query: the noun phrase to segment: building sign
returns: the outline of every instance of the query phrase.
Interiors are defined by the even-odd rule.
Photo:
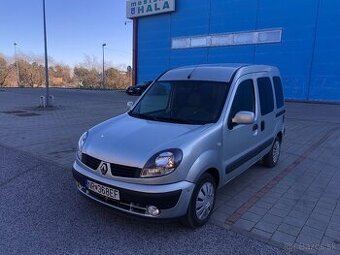
[[[126,11],[126,16],[131,19],[137,17],[153,15],[175,11],[175,0],[129,0],[128,2],[127,0]]]
[[[282,40],[282,29],[270,29],[268,30],[263,30],[242,32],[238,32],[223,34],[214,34],[203,36],[182,37],[172,38],[172,49],[181,49],[190,48],[209,47],[229,46],[246,45],[259,44],[280,43]]]

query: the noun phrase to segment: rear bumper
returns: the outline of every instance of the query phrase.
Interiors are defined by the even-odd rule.
[[[79,191],[88,197],[96,201],[116,209],[127,213],[150,218],[163,218],[161,219],[177,218],[186,214],[191,195],[194,188],[194,184],[190,182],[184,181],[170,184],[156,185],[149,185],[129,183],[106,178],[84,169],[78,164],[74,162],[73,171],[73,175],[77,183],[77,187]],[[91,191],[87,187],[87,180],[90,180],[102,185],[119,190],[120,196],[120,201],[106,198]],[[151,206],[155,206],[160,210],[160,214],[153,216],[147,213],[146,207]]]

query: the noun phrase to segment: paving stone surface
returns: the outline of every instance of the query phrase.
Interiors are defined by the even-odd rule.
[[[229,228],[276,243],[280,243],[284,246],[315,254],[339,254],[340,232],[340,184],[340,105],[287,103],[286,130],[279,164],[274,169],[268,169],[257,164],[218,191],[215,211],[212,217],[212,222],[217,225]],[[55,107],[47,112],[38,108],[39,96],[45,93],[40,89],[7,89],[0,93],[0,144],[22,151],[27,152],[60,165],[65,169],[69,169],[73,162],[78,139],[82,133],[91,127],[111,117],[124,112],[128,101],[135,101],[136,97],[127,96],[124,92],[52,89],[51,93],[55,96]],[[17,112],[37,114],[30,116],[22,116]],[[20,173],[6,173],[7,177],[11,178]]]
[[[156,254],[162,255],[181,254],[185,255],[189,254],[202,255],[210,254],[219,255],[288,255],[290,252],[227,229],[215,225],[209,222],[201,228],[195,230],[183,226],[177,222],[150,221],[125,215],[86,198],[77,191],[74,181],[70,172],[50,161],[38,159],[36,156],[0,145],[0,173],[4,173],[0,177],[0,255],[80,255],[84,254],[99,255],[145,255]],[[16,172],[12,176],[13,168]]]
[[[74,158],[78,140],[82,133],[91,127],[103,121],[121,113],[127,110],[126,102],[131,101],[136,101],[136,97],[126,95],[123,91],[78,90],[52,89],[51,92],[55,97],[55,107],[49,110],[43,110],[39,108],[39,97],[46,92],[42,89],[17,89],[13,88],[0,92],[0,144],[25,151],[53,161],[66,168],[71,167]],[[14,113],[18,111],[29,113],[35,113],[39,115],[23,117]]]
[[[340,155],[340,118],[336,119],[335,116],[340,116],[340,105],[323,105],[288,103],[286,123],[287,131],[282,150],[281,160],[278,166],[270,170],[274,174],[269,177],[264,168],[256,166],[250,169],[246,177],[241,176],[237,179],[238,185],[245,179],[249,179],[252,171],[257,172],[257,178],[254,177],[254,183],[258,188],[254,194],[256,198],[251,207],[247,207],[248,203],[251,198],[247,201],[230,216],[226,220],[228,226],[243,232],[249,230],[249,225],[243,228],[238,222],[239,217],[256,223],[249,232],[260,237],[266,236],[270,241],[277,242],[289,247],[313,254],[340,254],[339,246],[340,240],[340,218],[339,214],[340,200],[340,169],[339,165]],[[257,179],[265,180],[269,188],[265,188],[257,183]],[[238,199],[236,194],[233,200]]]

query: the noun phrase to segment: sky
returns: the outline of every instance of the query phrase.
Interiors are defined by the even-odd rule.
[[[100,62],[102,58],[102,44],[106,42],[107,46],[105,52],[107,62],[114,65],[131,65],[132,59],[132,22],[128,22],[125,26],[126,17],[125,8],[126,0],[46,0],[47,35],[48,39],[48,55],[53,58],[56,62],[66,64],[73,66],[84,61],[85,55],[97,58]],[[44,55],[43,25],[42,0],[0,0],[0,53],[12,58],[14,51],[14,41],[18,44],[18,52],[31,55]]]

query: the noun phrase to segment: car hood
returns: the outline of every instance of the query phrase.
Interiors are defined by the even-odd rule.
[[[193,138],[188,139],[188,136],[194,136],[198,135],[210,125],[194,125],[171,123],[147,120],[132,117],[127,114],[124,114],[108,120],[89,130],[89,134],[84,146],[83,152],[99,159],[117,164],[137,167],[142,168],[150,157],[162,150],[173,148],[179,148],[185,142],[192,140]]]

